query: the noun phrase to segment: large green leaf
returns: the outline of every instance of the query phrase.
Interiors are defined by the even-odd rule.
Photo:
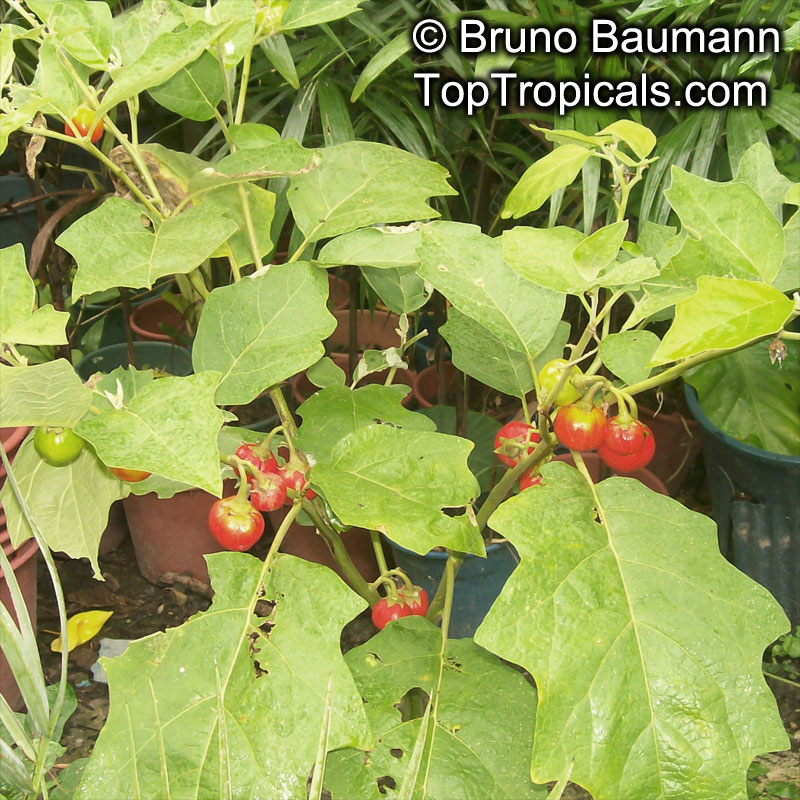
[[[482,493],[490,490],[498,463],[494,451],[494,442],[495,436],[501,425],[498,421],[484,414],[467,409],[465,438],[473,442],[474,446],[468,457],[468,466],[478,480]],[[457,415],[455,407],[444,405],[435,405],[421,410],[420,414],[434,421],[437,432],[457,436]]]
[[[24,248],[22,244],[16,244],[0,250],[0,345],[7,344],[49,345],[66,344],[65,326],[70,316],[67,312],[57,312],[51,304],[36,309],[36,288],[26,266]]]
[[[324,783],[334,800],[379,800],[399,797],[385,778],[391,778],[398,790],[406,774],[423,720],[421,711],[413,714],[407,694],[415,690],[439,701],[431,715],[431,728],[413,796],[422,800],[465,798],[472,800],[522,800],[545,797],[546,789],[532,785],[529,776],[529,759],[536,708],[536,690],[517,672],[467,639],[448,641],[443,653],[441,631],[422,618],[414,617],[395,621],[367,643],[349,652],[345,658],[356,680],[377,744],[367,753],[349,748],[329,754]]]
[[[366,605],[328,568],[281,554],[267,570],[261,560],[241,553],[220,553],[207,556],[214,594],[212,605],[180,626],[131,643],[123,656],[102,660],[109,679],[110,713],[85,770],[77,797],[86,800],[105,800],[111,797],[235,798],[306,799],[306,782],[313,764],[328,700],[330,707],[329,749],[370,746],[361,697],[341,655],[339,639],[342,627]]]
[[[86,0],[82,2],[65,2],[61,0],[32,0],[28,4],[54,33],[58,42],[70,55],[83,64],[94,69],[105,69],[111,51],[112,37],[112,15],[108,4],[97,0]]]
[[[295,221],[310,242],[344,233],[373,224],[435,218],[439,214],[426,202],[431,196],[451,195],[456,192],[447,184],[447,172],[443,167],[396,148],[377,143],[357,141],[317,150],[320,160],[318,168],[292,178],[288,196]]]
[[[602,227],[587,237],[576,246],[573,256],[578,269],[583,278],[594,281],[602,269],[608,266],[617,256],[628,229],[628,221],[625,220]]]
[[[73,76],[59,57],[58,47],[52,37],[48,37],[43,41],[38,53],[38,63],[36,75],[33,86],[35,90],[51,107],[65,116],[70,118],[82,101],[82,94]]]
[[[164,83],[150,89],[149,93],[154,100],[165,108],[183,117],[198,121],[203,121],[213,118],[215,110],[223,95],[223,79],[218,59],[206,50],[196,61],[183,67]]]
[[[92,401],[92,392],[83,385],[71,364],[63,358],[41,364],[22,367],[12,367],[0,364],[0,418],[3,426],[30,426],[43,425],[72,427],[86,414]]]
[[[504,258],[501,241],[484,235],[477,226],[458,223],[442,222],[423,229],[423,246],[417,251],[421,262],[419,274],[443,294],[460,311],[485,327],[508,348],[533,359],[547,346],[554,336],[564,308],[565,295],[532,283],[510,267]]]
[[[212,369],[223,373],[216,397],[219,404],[246,404],[268,387],[285,379],[315,363],[324,353],[322,342],[335,328],[335,320],[327,309],[328,285],[326,273],[305,261],[271,267],[266,274],[213,290],[204,308],[193,349],[193,363],[196,371]]]
[[[219,497],[222,489],[217,439],[223,420],[222,412],[214,405],[214,394],[219,378],[218,372],[203,372],[189,377],[168,377],[148,382],[131,397],[125,397],[121,409],[105,408],[100,414],[86,416],[76,427],[76,432],[91,443],[104,463],[110,466],[146,471],[205,490]]]
[[[711,422],[731,437],[766,451],[800,457],[800,416],[798,412],[798,397],[800,393],[800,343],[786,340],[787,358],[780,364],[771,362],[769,352],[770,342],[763,342],[734,353],[713,360],[692,371],[684,378],[697,390],[700,406]]]
[[[746,800],[746,770],[756,754],[786,748],[787,740],[775,703],[760,672],[763,649],[789,627],[787,618],[770,595],[719,555],[715,523],[630,478],[611,478],[592,488],[575,469],[558,462],[543,467],[544,484],[504,502],[490,519],[491,527],[512,542],[522,559],[474,637],[480,645],[530,671],[540,691],[532,760],[532,779],[542,783],[568,775],[598,800],[641,800],[647,798],[694,800]]]
[[[590,150],[582,146],[569,144],[560,146],[532,164],[524,173],[507,198],[502,213],[503,218],[518,218],[538,209],[556,190],[569,185],[576,178],[582,167],[591,154]]]
[[[77,259],[78,267],[73,286],[73,298],[119,286],[134,288],[150,287],[161,277],[171,274],[190,272],[212,254],[237,228],[236,223],[220,215],[218,210],[211,206],[196,206],[169,218],[159,225],[150,225],[139,204],[125,199],[111,197],[95,210],[79,219],[57,238],[57,243]]]
[[[780,272],[773,282],[774,286],[781,291],[788,292],[800,289],[800,241],[800,210],[791,216],[783,228],[786,248],[783,262]]]
[[[335,456],[338,443],[343,437],[361,427],[376,424],[386,424],[424,431],[433,431],[436,427],[426,416],[405,409],[401,404],[402,395],[393,388],[377,385],[368,385],[354,390],[338,385],[325,388],[314,394],[299,407],[298,413],[304,420],[297,437],[298,448],[312,457],[315,463],[330,462]]]
[[[421,308],[431,298],[423,280],[418,274],[414,266],[408,267],[389,268],[361,267],[363,276],[388,308],[396,314],[408,314]]]
[[[671,187],[664,194],[688,231],[695,237],[701,239],[705,249],[713,260],[727,265],[727,270],[742,278],[760,278],[769,283],[776,277],[782,263],[784,242],[780,224],[763,201],[750,186],[740,182],[716,183],[673,167]]]
[[[735,348],[761,337],[779,331],[794,310],[794,302],[775,288],[761,282],[703,276],[699,280],[696,294],[676,306],[674,321],[651,360],[651,366],[664,364],[711,350],[726,350]]]
[[[415,252],[422,243],[422,226],[413,224],[409,226],[389,226],[365,228],[342,235],[333,239],[322,248],[316,259],[319,263],[329,265],[352,265],[376,268],[398,268],[416,265],[420,262]]]
[[[340,441],[331,463],[315,465],[311,476],[313,483],[319,485],[337,517],[344,523],[381,531],[402,546],[424,555],[437,545],[483,556],[484,550],[482,538],[470,514],[462,511],[477,497],[479,488],[476,479],[466,466],[472,443],[454,436],[376,424],[358,429]],[[442,509],[457,509],[463,512],[456,516],[450,516]]]
[[[125,64],[117,71],[112,73],[114,80],[103,96],[100,106],[100,112],[104,114],[119,103],[155,86],[159,86],[166,82],[184,66],[197,60],[203,52],[221,32],[220,28],[210,26],[203,22],[196,22],[190,27],[177,32],[165,31],[147,45],[146,49],[131,63]]]
[[[150,43],[163,33],[171,31],[184,22],[183,12],[186,7],[180,0],[144,0],[126,11],[113,17],[114,46],[120,54],[123,64],[131,64],[145,51]]]
[[[747,184],[760,196],[769,209],[773,209],[783,203],[787,193],[792,184],[790,180],[784,176],[776,169],[771,151],[768,146],[761,142],[757,142],[744,153],[740,162],[736,176],[736,180]]]
[[[13,468],[22,496],[51,549],[64,552],[73,558],[89,558],[96,578],[102,579],[97,559],[100,539],[107,525],[109,508],[114,501],[121,499],[128,494],[128,486],[113,476],[88,446],[84,448],[77,460],[66,466],[54,467],[44,462],[36,452],[30,436],[21,446],[15,457]],[[7,524],[12,543],[16,547],[33,535],[9,482],[0,491],[0,499],[7,517]]]
[[[281,18],[280,29],[286,31],[318,25],[344,17],[356,11],[363,0],[292,0]]]
[[[626,383],[631,384],[647,378],[651,371],[650,362],[661,341],[655,334],[647,330],[629,330],[618,333],[614,333],[603,337],[599,347],[599,353],[603,363],[611,372]]]

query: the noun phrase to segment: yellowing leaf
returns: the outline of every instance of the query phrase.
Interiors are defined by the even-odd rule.
[[[100,630],[113,613],[113,611],[90,611],[77,614],[67,620],[67,636],[68,652],[93,638]],[[60,635],[51,644],[51,651],[62,653],[62,641]]]

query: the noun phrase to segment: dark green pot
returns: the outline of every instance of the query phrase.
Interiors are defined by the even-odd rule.
[[[134,360],[137,369],[157,369],[178,376],[187,376],[193,373],[191,354],[187,349],[170,343],[156,342],[134,342]],[[114,344],[97,350],[86,355],[76,366],[76,370],[84,382],[95,372],[109,373],[118,367],[129,367],[127,344]]]

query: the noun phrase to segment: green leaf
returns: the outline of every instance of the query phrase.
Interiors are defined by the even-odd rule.
[[[47,25],[54,33],[60,45],[75,59],[89,67],[96,69],[105,69],[111,51],[112,37],[112,18],[111,11],[107,3],[93,0],[84,0],[84,2],[65,2],[61,0],[33,0],[27,4]]]
[[[728,271],[741,278],[758,277],[769,283],[776,277],[783,258],[784,243],[780,224],[760,197],[747,185],[736,182],[726,184],[711,182],[673,166],[671,187],[664,193],[681,220],[685,229],[702,241],[703,247],[711,259],[726,265]]]
[[[277,176],[301,174],[316,169],[318,165],[314,150],[302,147],[295,139],[286,139],[261,147],[253,147],[230,154],[216,163],[213,168],[208,168],[194,175],[189,186],[191,192],[207,189],[212,186],[227,185]]]
[[[469,513],[450,517],[442,509],[462,509],[476,499],[479,488],[476,480],[467,467],[467,458],[474,445],[464,439],[431,432],[404,429],[376,424],[355,430],[339,442],[332,463],[315,465],[311,480],[322,489],[335,514],[343,523],[380,531],[399,544],[422,555],[437,546],[484,556],[483,540]]]
[[[4,88],[8,80],[12,73],[15,59],[13,44],[15,37],[13,27],[9,24],[5,24],[0,27],[0,88]]]
[[[531,722],[536,718],[536,691],[518,671],[507,666],[468,639],[448,640],[443,655],[441,631],[419,616],[395,621],[365,644],[350,651],[345,657],[365,703],[365,709],[377,744],[369,753],[348,749],[330,753],[324,781],[334,800],[353,798],[360,800],[382,800],[387,775],[400,787],[423,722],[422,714],[410,712],[411,696],[437,698],[438,703],[431,715],[434,728],[428,735],[432,745],[425,749],[414,798],[465,798],[485,800],[544,800],[546,789],[532,785],[529,775],[529,753],[533,742]]]
[[[360,4],[364,0],[292,0],[286,9],[281,20],[280,28],[283,32],[318,25],[344,17],[358,10]]]
[[[447,171],[441,166],[390,146],[371,142],[356,141],[316,151],[320,159],[318,168],[292,178],[288,197],[295,220],[309,241],[313,242],[377,223],[389,223],[432,218],[440,215],[426,201],[429,197],[456,194],[447,182]]]
[[[423,230],[423,246],[417,251],[421,262],[419,274],[443,294],[460,311],[485,327],[506,347],[533,359],[547,346],[555,334],[564,307],[565,297],[554,291],[534,284],[513,270],[504,259],[501,240],[483,235],[477,226],[446,222],[429,226]]]
[[[184,22],[183,10],[187,7],[179,0],[144,0],[127,10],[114,16],[112,21],[114,32],[114,47],[119,51],[123,64],[130,65],[147,49],[148,45],[162,34],[171,31]]]
[[[713,360],[688,373],[684,379],[697,390],[700,407],[711,422],[731,437],[766,451],[800,457],[800,417],[797,412],[797,399],[800,392],[800,342],[786,340],[787,356],[782,364],[772,364],[769,353],[770,343],[764,342]]]
[[[295,91],[300,88],[300,82],[294,62],[291,50],[284,36],[279,34],[275,34],[261,41],[259,45],[267,58],[277,71]]]
[[[119,103],[154,87],[162,85],[186,65],[195,62],[220,33],[220,29],[197,21],[190,27],[178,32],[166,31],[152,41],[135,61],[123,65],[113,76],[114,80],[103,96],[99,111],[103,115]]]
[[[644,798],[724,798],[746,800],[746,769],[756,754],[786,748],[787,739],[772,695],[760,672],[764,647],[789,628],[787,618],[770,594],[727,562],[719,552],[715,522],[629,478],[610,478],[592,488],[575,469],[558,462],[543,467],[544,484],[504,502],[491,517],[490,526],[511,541],[522,559],[474,637],[478,644],[530,671],[540,691],[532,760],[532,780],[542,783],[568,776],[599,800],[640,800]]]
[[[214,394],[219,378],[217,372],[204,372],[186,377],[166,377],[146,383],[132,398],[126,398],[120,411],[109,407],[99,414],[86,416],[75,428],[77,433],[92,444],[100,458],[106,465],[146,471],[205,490],[219,497],[222,489],[217,438],[223,419],[222,413],[214,404]]]
[[[793,311],[794,302],[776,289],[760,282],[702,276],[698,281],[698,293],[676,305],[674,322],[665,335],[651,362],[651,367],[664,364],[711,350],[726,350],[735,348],[755,339],[780,330]]]
[[[339,640],[342,627],[366,605],[328,568],[286,555],[278,555],[268,571],[261,560],[243,553],[217,553],[207,556],[214,594],[210,610],[196,614],[181,626],[132,642],[122,656],[102,660],[109,679],[110,713],[86,767],[76,798],[84,800],[114,797],[239,797],[243,791],[253,797],[305,800],[307,779],[314,761],[319,729],[324,716],[329,684],[332,707],[329,749],[370,746],[362,702],[341,654]]]
[[[84,447],[77,460],[65,466],[53,467],[43,461],[34,448],[32,437],[28,437],[16,453],[13,468],[23,499],[30,509],[50,548],[56,551],[63,551],[72,558],[89,558],[96,579],[103,580],[97,559],[99,543],[108,521],[108,512],[112,503],[128,495],[128,486],[115,478],[89,447]],[[14,548],[33,536],[10,484],[7,481],[0,492],[0,499],[7,517],[8,528]]]
[[[482,493],[491,489],[493,472],[497,469],[497,459],[494,453],[494,437],[502,425],[490,416],[467,409],[465,438],[475,445],[468,458],[468,466],[478,480]],[[421,410],[420,414],[433,420],[439,433],[457,436],[457,416],[455,407],[444,405],[435,405]]]
[[[306,374],[309,381],[315,386],[322,388],[330,386],[344,386],[346,382],[346,373],[329,357],[325,356],[307,369]]]
[[[800,182],[792,184],[788,189],[783,200],[784,203],[793,205],[800,206]]]
[[[36,290],[34,282],[28,272],[25,261],[25,250],[22,244],[16,244],[0,250],[0,344],[24,344],[37,346],[67,344],[65,327],[69,317],[68,312],[57,312],[51,304],[36,309]]]
[[[180,69],[164,83],[149,90],[149,94],[157,103],[180,116],[199,121],[204,121],[214,117],[214,112],[223,95],[223,79],[218,60],[209,51],[204,51],[196,61]]]
[[[423,279],[418,275],[414,266],[399,268],[386,268],[362,267],[361,270],[364,277],[387,307],[396,314],[407,314],[419,309],[430,299],[430,294],[426,289]]]
[[[335,328],[335,320],[327,309],[328,285],[326,273],[306,262],[271,266],[266,274],[213,290],[204,307],[193,349],[194,371],[213,369],[223,374],[215,398],[220,405],[248,403],[264,390],[315,363],[324,353],[322,342]]]
[[[268,125],[259,123],[242,123],[229,126],[229,135],[232,140],[240,150],[261,149],[276,144],[280,141],[280,134],[272,127]]]
[[[800,210],[788,220],[783,229],[785,238],[786,247],[783,264],[779,273],[772,283],[779,290],[783,292],[789,292],[800,289],[800,270],[797,266],[800,262]]]
[[[599,286],[603,287],[636,286],[651,278],[657,277],[661,272],[655,259],[648,257],[637,257],[626,260],[614,262],[605,269],[601,271],[595,282]]]
[[[34,86],[37,93],[55,109],[66,117],[71,117],[82,101],[82,94],[73,77],[59,57],[57,46],[51,37],[46,37],[39,49],[38,56],[38,63]]]
[[[3,426],[33,426],[42,425],[72,427],[86,414],[92,401],[92,392],[85,387],[69,362],[63,358],[37,365],[21,367],[13,367],[0,364],[0,416]]]
[[[170,274],[188,273],[210,256],[236,229],[236,223],[219,215],[218,209],[208,205],[189,208],[157,225],[150,225],[139,204],[128,200],[112,197],[104,202],[100,207],[80,218],[58,237],[57,244],[67,250],[77,261],[78,267],[73,286],[73,298],[119,286],[134,288],[151,287],[160,278]]]
[[[628,221],[624,220],[601,228],[581,241],[576,247],[573,253],[575,263],[581,276],[588,280],[595,280],[602,269],[608,266],[617,256],[628,229]]]
[[[651,371],[650,362],[661,342],[658,336],[648,330],[630,330],[619,333],[609,334],[602,339],[599,348],[599,354],[604,365],[615,375],[627,384],[632,384],[645,379],[649,376]]]
[[[548,154],[531,165],[524,173],[507,198],[501,215],[504,219],[521,217],[540,208],[543,204],[557,189],[568,186],[574,181],[586,160],[590,157],[591,151],[582,146],[567,144],[558,147]]]
[[[412,49],[412,43],[407,31],[403,31],[378,50],[371,58],[362,71],[358,78],[351,94],[350,103],[356,102],[370,84],[375,80],[392,64]]]
[[[657,141],[655,134],[648,128],[633,121],[624,119],[616,121],[599,132],[599,136],[611,135],[625,142],[640,159],[645,159],[653,150]]]
[[[765,144],[760,142],[751,146],[744,154],[740,162],[736,176],[736,180],[750,186],[762,199],[769,209],[774,209],[784,202],[788,192],[792,185],[791,181],[780,173],[775,167],[771,151]]]
[[[322,247],[316,259],[319,263],[329,265],[349,265],[378,268],[398,268],[417,265],[419,260],[415,251],[422,245],[422,229],[425,224],[413,224],[408,226],[387,226],[364,228],[336,237]]]
[[[347,105],[335,81],[331,79],[324,79],[319,83],[317,96],[321,126],[326,147],[344,143],[356,139]]]
[[[401,405],[402,395],[392,387],[369,385],[353,390],[342,385],[329,386],[313,395],[300,406],[297,413],[304,419],[297,436],[298,447],[305,453],[310,454],[317,464],[331,462],[338,453],[337,445],[345,436],[363,427],[376,424],[388,424],[419,431],[434,431],[436,426],[426,417],[406,409]]]

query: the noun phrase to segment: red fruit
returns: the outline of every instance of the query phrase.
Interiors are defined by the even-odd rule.
[[[592,407],[588,410],[579,405],[569,405],[560,408],[555,418],[553,429],[560,443],[571,450],[582,451],[593,450],[603,443],[606,418],[602,408]]]
[[[236,451],[236,457],[251,464],[258,470],[263,473],[277,473],[279,469],[278,463],[274,455],[270,454],[264,459],[255,454],[252,444],[243,443]],[[252,486],[256,481],[255,477],[248,473],[247,477],[248,483]]]
[[[533,426],[521,421],[512,421],[500,428],[495,436],[494,445],[494,452],[502,463],[510,467],[514,467],[524,458],[534,452],[537,443],[541,441],[541,437]]]
[[[209,515],[209,530],[221,545],[228,550],[245,551],[251,548],[262,536],[265,524],[263,516],[248,501],[236,496],[232,496],[218,500],[212,505]]]
[[[70,122],[65,123],[65,133],[69,136],[76,138],[85,138],[94,124],[91,136],[91,142],[96,142],[102,137],[104,128],[102,118],[95,124],[95,115],[91,108],[84,106],[80,106],[76,111]]]
[[[151,476],[150,472],[131,469],[110,467],[110,472],[116,476],[120,480],[130,483],[134,483],[142,481]]]
[[[269,512],[277,509],[284,503],[287,497],[286,486],[284,481],[280,475],[276,473],[267,473],[255,483],[250,492],[250,501],[257,510]]]
[[[542,479],[541,475],[535,472],[533,467],[528,470],[520,477],[519,484],[520,491],[542,484]]]
[[[389,622],[402,617],[418,615],[423,617],[428,611],[428,595],[424,589],[414,586],[413,590],[409,590],[404,587],[399,588],[397,592],[397,598],[382,597],[372,609],[372,620],[376,627],[382,630]]]
[[[306,469],[299,460],[295,460],[291,459],[279,469],[279,474],[283,479],[287,490],[292,490],[299,493],[307,485]],[[310,500],[317,496],[311,488],[307,488],[304,495],[306,499]]]
[[[644,467],[652,460],[656,448],[655,437],[646,425],[646,430],[644,443],[641,449],[633,454],[623,455],[614,452],[604,443],[597,448],[598,453],[603,461],[613,470],[620,473],[629,473]]]
[[[637,420],[628,417],[625,421],[621,421],[617,415],[608,420],[604,436],[604,446],[618,455],[630,455],[641,450],[645,443],[645,439],[648,434],[652,435],[648,426]]]

